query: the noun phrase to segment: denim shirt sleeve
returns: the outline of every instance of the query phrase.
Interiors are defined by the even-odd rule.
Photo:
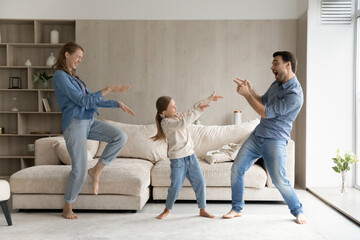
[[[118,102],[113,100],[103,100],[105,99],[101,100],[98,102],[96,104],[97,107],[110,108],[119,108]]]
[[[286,94],[284,97],[280,98],[277,97],[270,105],[266,106],[266,118],[273,118],[280,115],[280,116],[285,115],[290,112],[297,108],[298,108],[301,103],[301,96],[293,92],[293,93]]]
[[[55,87],[58,91],[60,91],[75,104],[82,107],[86,107],[90,105],[97,105],[97,103],[103,99],[103,97],[101,91],[96,91],[98,92],[87,94],[89,95],[84,95],[81,89],[76,88],[76,87],[72,82],[71,76],[64,72],[64,71],[59,70],[57,71],[56,71],[53,78]]]

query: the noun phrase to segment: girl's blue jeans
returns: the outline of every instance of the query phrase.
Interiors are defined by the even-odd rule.
[[[65,192],[65,202],[71,204],[75,201],[83,186],[87,173],[88,164],[87,151],[87,139],[100,141],[108,143],[99,159],[100,162],[107,166],[111,164],[127,141],[127,135],[122,130],[94,118],[82,120],[73,118],[63,134],[66,142],[67,149],[72,161],[72,169],[69,175]]]
[[[171,180],[171,185],[168,189],[168,193],[166,201],[166,208],[172,210],[173,206],[184,183],[185,177],[189,180],[195,192],[197,203],[199,208],[206,208],[206,186],[204,178],[195,153],[191,155],[183,158],[173,159],[170,160],[171,174],[170,176]]]
[[[287,159],[286,151],[287,141],[280,139],[272,139],[260,137],[252,133],[242,146],[237,155],[232,166],[231,173],[232,206],[232,210],[236,212],[242,212],[245,203],[243,198],[244,192],[244,174],[258,158],[263,157],[266,167],[275,186],[280,192],[288,206],[292,215],[296,216],[301,213],[303,213],[302,205],[297,196],[286,175],[286,157]]]

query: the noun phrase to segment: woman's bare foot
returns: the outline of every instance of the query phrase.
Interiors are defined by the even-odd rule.
[[[160,219],[162,219],[166,218],[170,212],[171,211],[167,208],[165,208],[163,212],[159,215],[155,218],[162,220]]]
[[[298,214],[296,217],[296,222],[299,224],[307,224],[307,220],[304,214]]]
[[[88,170],[88,173],[92,179],[92,185],[93,193],[94,195],[98,195],[99,178],[100,174],[98,173],[96,173],[95,168],[92,168]]]
[[[72,210],[72,204],[65,203],[62,214],[63,217],[67,219],[78,219],[78,217]]]
[[[200,216],[210,218],[215,218],[215,216],[209,213],[204,209],[200,209]]]
[[[242,213],[235,212],[234,210],[231,210],[229,213],[222,216],[223,219],[231,219],[237,217],[241,217],[242,215]]]
[[[94,166],[94,167],[88,170],[88,173],[92,179],[93,183],[92,182],[93,193],[94,195],[98,195],[99,183],[99,178],[102,171],[105,166],[103,163],[99,162]]]

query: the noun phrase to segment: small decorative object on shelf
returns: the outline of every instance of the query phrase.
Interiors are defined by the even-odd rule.
[[[33,76],[33,82],[35,83],[39,81],[43,82],[42,83],[42,88],[44,89],[48,89],[48,82],[53,76],[52,74],[48,74],[45,72],[36,72]]]
[[[21,89],[22,87],[22,79],[19,77],[11,77],[10,75],[9,80],[9,89]]]
[[[5,128],[4,127],[0,127],[0,134],[4,134],[5,132]]]
[[[240,111],[234,111],[234,124],[237,125],[241,125],[242,123],[242,115],[241,117],[242,112]]]
[[[13,97],[12,100],[13,105],[11,109],[11,111],[16,112],[20,111],[19,110],[17,107],[17,98],[15,97]]]
[[[336,154],[336,158],[332,158],[332,159],[336,165],[337,166],[332,167],[334,171],[341,174],[341,180],[340,193],[342,194],[346,194],[346,190],[345,186],[346,176],[347,173],[350,169],[350,165],[355,163],[359,161],[357,158],[357,156],[355,154],[348,151],[347,150],[344,156],[344,157],[340,154],[340,150],[338,149],[337,148]]]
[[[28,144],[27,148],[29,152],[34,152],[35,150],[35,144]]]
[[[0,33],[0,44],[1,42],[1,31]]]
[[[32,64],[30,60],[28,58],[25,62],[25,66],[29,67],[33,65]]]
[[[55,63],[55,59],[56,61],[55,57],[51,51],[51,55],[47,58],[46,62],[46,66],[50,66],[50,67],[54,65]]]
[[[59,43],[59,32],[56,30],[52,30],[50,33],[50,43],[55,44]]]

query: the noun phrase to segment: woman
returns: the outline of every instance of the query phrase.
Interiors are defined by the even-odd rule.
[[[98,194],[99,177],[104,167],[110,165],[126,142],[127,138],[126,134],[121,130],[94,118],[94,113],[98,111],[98,107],[115,108],[120,108],[124,111],[134,116],[134,112],[120,101],[108,100],[104,100],[103,97],[110,92],[124,92],[130,88],[129,86],[116,86],[106,87],[99,91],[91,93],[84,83],[75,73],[77,66],[81,63],[84,52],[83,48],[74,42],[67,42],[61,49],[58,57],[53,67],[56,71],[53,77],[57,102],[62,112],[62,130],[66,143],[67,149],[72,160],[72,169],[69,175],[65,192],[65,203],[62,215],[67,219],[78,219],[77,215],[72,211],[72,206],[81,190],[87,174],[87,143],[87,139],[102,141],[108,143],[97,164],[92,168],[88,170],[88,172],[93,182],[92,186],[94,195]]]

